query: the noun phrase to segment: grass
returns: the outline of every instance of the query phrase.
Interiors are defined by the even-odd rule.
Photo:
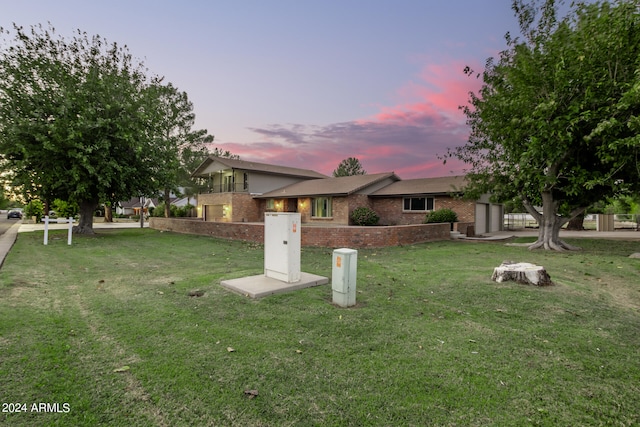
[[[263,249],[260,245],[136,229],[103,231],[96,237],[75,237],[73,246],[67,247],[64,233],[53,232],[49,246],[42,246],[42,233],[21,234],[0,272],[0,401],[27,405],[27,412],[0,414],[0,425],[23,426],[471,426],[630,426],[640,424],[640,261],[626,256],[640,250],[639,242],[580,240],[582,252],[562,254],[531,251],[498,243],[445,242],[359,251],[357,306],[345,310],[332,305],[330,285],[252,300],[219,287],[220,280],[262,273]],[[557,285],[545,289],[490,281],[492,269],[506,259],[543,264]],[[331,249],[303,248],[302,271],[331,276]],[[50,403],[49,411],[31,411],[33,403]],[[204,291],[203,297],[189,297],[192,290]],[[258,390],[253,399],[244,390]]]

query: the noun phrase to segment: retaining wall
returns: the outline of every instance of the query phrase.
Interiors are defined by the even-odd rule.
[[[301,246],[310,246],[334,248],[342,247],[359,248],[406,245],[425,242],[450,239],[450,224],[427,224],[373,227],[347,226],[340,227],[322,226],[302,226]],[[218,222],[205,222],[200,219],[168,218],[150,217],[150,228],[163,231],[210,236],[219,238],[264,243],[264,223]]]

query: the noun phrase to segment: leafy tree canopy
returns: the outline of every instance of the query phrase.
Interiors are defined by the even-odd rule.
[[[27,199],[53,200],[57,198],[79,203],[80,223],[77,232],[93,233],[91,216],[99,201],[126,200],[134,196],[155,195],[166,183],[166,163],[173,148],[160,143],[160,126],[166,118],[164,93],[175,91],[171,86],[162,87],[159,77],[149,77],[143,64],[134,60],[128,50],[99,36],[90,36],[79,30],[68,40],[58,35],[52,27],[35,26],[27,30],[14,24],[13,31],[0,29],[3,39],[0,43],[0,159],[14,186],[20,186]]]
[[[365,175],[366,173],[358,159],[354,157],[350,157],[343,160],[333,172],[334,177],[350,176],[357,175]]]
[[[171,84],[166,85],[152,84],[149,88],[154,94],[158,102],[159,113],[157,119],[153,122],[155,143],[159,155],[164,158],[158,171],[158,180],[164,191],[164,200],[169,201],[171,191],[178,192],[178,187],[187,188],[189,193],[194,184],[189,178],[193,161],[208,156],[206,144],[213,141],[213,136],[209,135],[206,130],[192,130],[195,120],[193,105],[189,100],[186,92],[181,92]],[[165,203],[165,216],[170,217],[170,205]]]
[[[523,39],[506,36],[507,46],[497,60],[489,59],[481,76],[484,83],[478,93],[471,93],[469,104],[463,108],[472,131],[467,144],[452,150],[451,154],[469,164],[471,168],[469,176],[477,192],[492,191],[499,200],[519,199],[539,223],[539,239],[531,248],[542,247],[555,250],[576,249],[559,239],[559,228],[592,204],[609,196],[638,191],[640,172],[640,15],[636,1],[601,2],[593,4],[577,3],[563,19],[559,17],[555,0],[527,3],[515,0],[513,7],[523,35]],[[468,75],[476,74],[467,68]]]

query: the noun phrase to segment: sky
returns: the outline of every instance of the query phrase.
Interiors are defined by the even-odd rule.
[[[441,161],[448,148],[464,145],[470,132],[459,106],[467,104],[470,92],[480,89],[481,81],[463,74],[465,65],[482,72],[487,58],[496,56],[505,48],[504,34],[517,34],[517,22],[511,10],[511,0],[212,0],[150,1],[0,0],[0,27],[9,28],[15,23],[25,27],[50,22],[60,35],[69,36],[76,28],[128,47],[131,54],[146,65],[150,75],[162,76],[190,97],[196,116],[195,129],[206,129],[215,137],[213,145],[247,160],[310,169],[329,175],[347,157],[357,157],[368,173],[394,172],[403,179],[444,176],[464,173],[466,166],[455,159]]]

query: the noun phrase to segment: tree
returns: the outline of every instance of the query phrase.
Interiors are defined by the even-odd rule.
[[[186,169],[192,167],[192,161],[207,155],[206,144],[213,141],[213,136],[207,134],[207,130],[192,130],[195,120],[195,115],[193,111],[193,105],[189,100],[186,92],[181,92],[171,84],[162,85],[158,82],[148,89],[154,92],[159,102],[159,108],[157,119],[153,122],[154,138],[160,154],[164,159],[158,171],[160,181],[164,190],[165,212],[165,217],[170,217],[170,195],[172,190],[177,192],[179,184],[188,184],[185,180],[193,169]]]
[[[560,20],[554,0],[547,0],[541,5],[515,0],[512,4],[523,34],[523,40],[506,35],[507,49],[501,53],[498,60],[489,59],[482,75],[483,85],[477,93],[471,93],[469,103],[463,109],[471,129],[468,143],[449,152],[470,165],[470,189],[479,192],[491,191],[500,200],[520,199],[527,210],[539,223],[538,240],[529,247],[557,250],[577,249],[558,238],[561,227],[592,204],[609,196],[637,191],[640,180],[640,118],[640,17],[635,0],[620,1],[615,3],[577,4]],[[465,73],[475,75],[468,67]]]
[[[0,45],[0,155],[14,185],[20,186],[27,199],[38,198],[47,201],[57,198],[78,203],[80,216],[75,232],[92,234],[93,213],[100,200],[122,200],[137,196],[156,194],[160,184],[158,174],[162,166],[162,151],[155,146],[153,121],[158,117],[158,99],[150,84],[143,64],[135,62],[127,49],[98,36],[90,37],[79,29],[69,41],[57,35],[54,28],[31,27],[30,32],[14,24],[12,41],[5,40],[12,34],[9,30],[0,29],[5,39]]]
[[[333,177],[338,177],[358,175],[365,175],[366,173],[358,159],[354,157],[350,157],[343,160],[333,172]]]

